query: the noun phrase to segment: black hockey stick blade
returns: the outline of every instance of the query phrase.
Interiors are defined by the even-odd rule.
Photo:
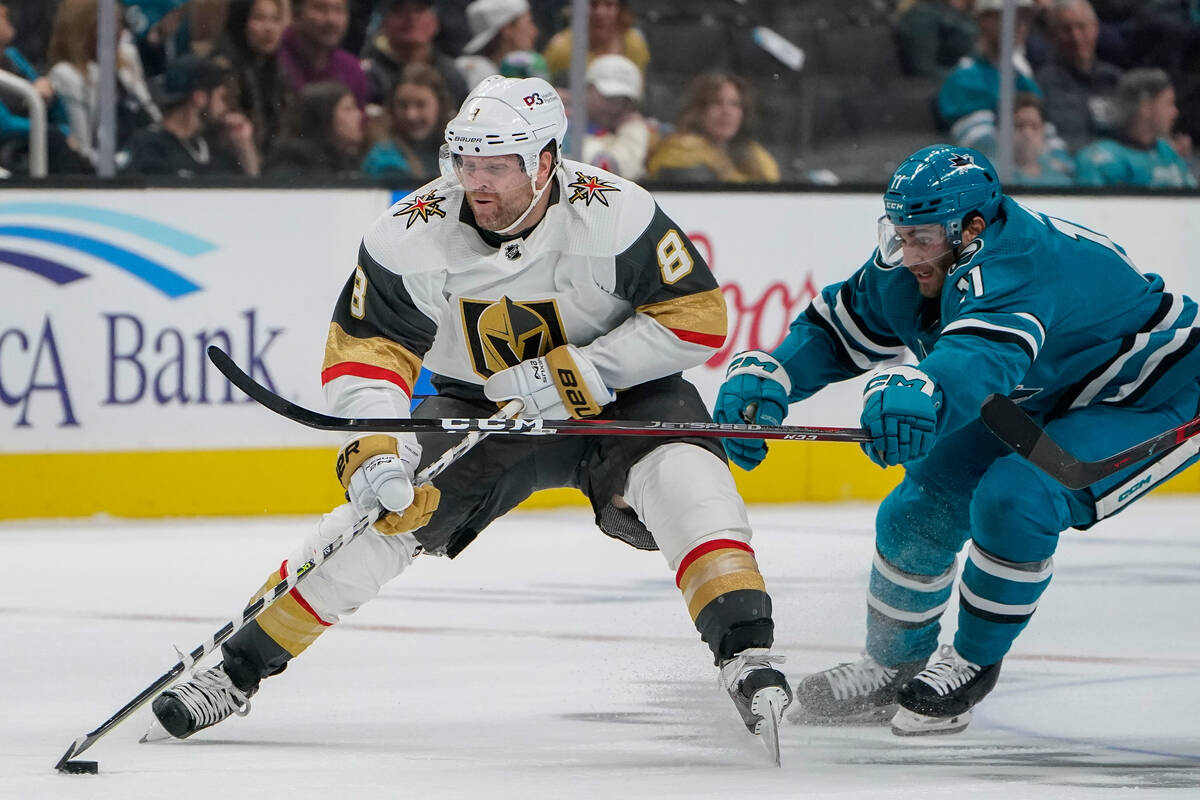
[[[1081,461],[1063,448],[1051,437],[1013,400],[993,393],[982,404],[980,413],[984,423],[1001,441],[1066,487],[1075,490],[1084,488],[1113,475],[1129,466],[1170,449],[1200,433],[1200,416],[1113,455],[1096,461]]]
[[[250,377],[220,348],[211,345],[207,351],[211,361],[230,382],[262,406],[288,419],[314,429],[349,432],[431,432],[460,433],[475,430],[499,434],[542,435],[546,434],[577,435],[681,436],[711,438],[772,439],[778,440],[864,442],[872,440],[862,428],[790,426],[772,426],[737,423],[580,419],[562,420],[474,418],[349,418],[332,416],[311,410],[283,398]]]

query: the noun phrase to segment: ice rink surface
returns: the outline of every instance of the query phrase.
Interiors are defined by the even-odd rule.
[[[1200,502],[1152,498],[1087,533],[1069,532],[1058,550],[1055,575],[1035,618],[1005,662],[1000,682],[963,735],[902,740],[883,728],[821,729],[787,725],[782,732],[783,769],[775,769],[736,717],[660,556],[635,551],[596,532],[584,510],[514,514],[497,523],[455,561],[423,557],[374,601],[326,634],[283,675],[265,682],[246,719],[234,718],[183,743],[137,744],[150,714],[145,708],[81,756],[101,762],[99,776],[61,776],[50,768],[75,737],[98,726],[176,661],[171,644],[190,650],[218,628],[309,531],[315,519],[188,520],[171,522],[69,521],[1,525],[3,656],[0,660],[0,797],[7,798],[535,798],[879,798],[1198,798],[1200,787]],[[777,647],[792,678],[856,657],[864,631],[864,594],[873,544],[873,506],[755,507],[755,547],[775,605]]]

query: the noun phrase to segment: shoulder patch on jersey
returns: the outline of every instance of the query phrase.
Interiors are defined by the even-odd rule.
[[[606,207],[611,206],[605,192],[620,192],[620,188],[612,183],[601,178],[597,175],[588,175],[581,171],[575,170],[574,174],[577,178],[566,186],[574,192],[567,198],[569,203],[573,204],[581,200],[589,207],[593,200]]]
[[[447,197],[439,193],[436,188],[422,195],[413,195],[392,214],[393,218],[407,215],[406,229],[410,228],[418,221],[428,223],[433,216],[445,217],[446,215],[440,204],[446,201]]]
[[[964,247],[957,260],[947,272],[947,277],[953,275],[958,269],[967,265],[985,248],[985,239],[978,237]]]

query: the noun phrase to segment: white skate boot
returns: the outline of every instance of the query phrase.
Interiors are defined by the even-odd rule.
[[[777,767],[781,764],[779,745],[778,730],[785,709],[792,701],[792,692],[785,676],[771,665],[785,660],[783,656],[771,655],[768,648],[747,648],[720,665],[719,682],[729,693],[745,725],[750,732],[760,737]]]

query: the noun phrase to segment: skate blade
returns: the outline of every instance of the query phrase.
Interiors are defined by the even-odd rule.
[[[769,756],[777,767],[781,766],[781,757],[779,739],[779,725],[788,702],[787,693],[781,688],[765,688],[756,693],[751,704],[751,712],[759,716],[759,720],[756,724],[754,733],[760,737]]]
[[[850,727],[885,726],[889,724],[900,707],[896,704],[874,708],[855,713],[838,716],[824,715],[808,709],[797,702],[794,710],[788,714],[788,719],[794,724],[806,726],[825,727]]]
[[[893,734],[901,736],[942,735],[958,733],[963,730],[969,725],[972,715],[970,709],[960,714],[944,717],[935,717],[918,714],[907,709],[901,707],[892,719],[891,728]]]
[[[139,739],[139,743],[151,743],[170,739],[174,738],[161,724],[156,717],[152,715],[150,725],[145,734]]]

